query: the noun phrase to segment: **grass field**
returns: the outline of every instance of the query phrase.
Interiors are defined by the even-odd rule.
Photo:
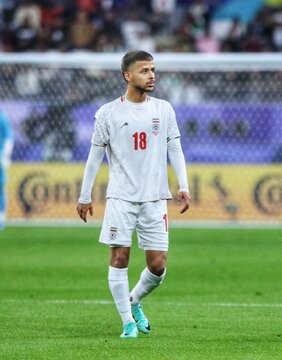
[[[108,247],[97,244],[98,228],[47,228],[18,227],[5,229],[0,235],[0,360],[17,359],[23,360],[44,359],[77,359],[81,360],[128,359],[152,360],[171,359],[233,359],[255,360],[282,359],[282,230],[218,229],[172,229],[167,276],[163,285],[143,301],[145,313],[150,319],[153,330],[149,336],[142,335],[137,339],[119,339],[121,328],[120,320],[109,293],[107,280],[108,262]],[[134,246],[132,250],[129,275],[131,286],[136,282],[144,265],[143,253]]]

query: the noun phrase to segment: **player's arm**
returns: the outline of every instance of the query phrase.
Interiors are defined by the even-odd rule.
[[[92,143],[89,153],[85,168],[81,192],[77,206],[77,212],[81,219],[87,222],[87,217],[88,211],[92,217],[93,214],[93,208],[91,195],[92,193],[92,188],[97,174],[102,162],[104,155],[105,151],[105,147],[101,146],[93,145]]]
[[[171,165],[172,165],[178,180],[179,185],[178,200],[178,205],[183,204],[183,205],[180,211],[181,214],[185,212],[189,208],[191,199],[190,196],[186,170],[186,164],[179,137],[172,139],[168,141],[168,154]]]

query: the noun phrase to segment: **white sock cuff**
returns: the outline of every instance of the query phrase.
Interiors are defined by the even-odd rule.
[[[115,281],[120,281],[127,280],[128,276],[128,268],[117,268],[110,266],[109,265],[108,280]]]
[[[147,279],[153,283],[157,284],[161,284],[162,283],[166,273],[166,268],[161,276],[158,276],[150,272],[150,270],[146,267],[143,272],[142,275],[144,275]]]
[[[160,276],[161,280],[159,284],[163,284],[162,283],[166,274],[166,269],[165,267],[163,274]]]

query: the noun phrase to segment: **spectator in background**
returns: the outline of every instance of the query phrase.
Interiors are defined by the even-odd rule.
[[[236,52],[240,51],[241,44],[243,36],[245,32],[245,27],[243,23],[241,22],[239,18],[235,18],[233,21],[230,29],[225,40],[223,42],[221,49],[224,52]]]
[[[138,46],[142,49],[147,52],[155,52],[156,50],[156,43],[154,37],[152,37],[148,30],[147,32],[141,32],[139,33]]]
[[[101,0],[101,5],[102,9],[106,11],[110,10],[114,10],[115,14],[120,14],[125,12],[129,9],[130,3],[131,0]],[[147,1],[149,0],[145,0]]]
[[[196,18],[201,18],[205,19],[205,22],[208,23],[210,7],[209,5],[209,1],[205,0],[192,0],[190,4],[189,9],[190,13]]]
[[[250,26],[242,43],[241,47],[241,51],[246,52],[251,52],[255,53],[271,51],[270,48],[271,47],[269,43],[268,44],[266,38],[256,33],[252,27],[253,26]]]
[[[63,19],[64,18],[58,17],[55,21],[50,27],[46,27],[45,30],[45,34],[46,38],[45,39],[46,49],[51,49],[63,51],[67,51],[68,47],[67,30],[66,25]]]
[[[5,113],[0,112],[0,231],[5,225],[7,204],[5,188],[6,180],[6,171],[9,165],[10,165],[12,149],[13,149],[13,137],[11,125],[8,118],[3,114]]]
[[[139,48],[139,44],[140,34],[148,33],[150,30],[148,23],[144,22],[138,14],[134,12],[131,12],[128,17],[122,24],[121,26],[121,30],[125,43],[127,49],[132,49],[136,48],[137,44]]]
[[[194,35],[196,39],[204,34],[208,26],[209,26],[210,18],[209,6],[207,4],[205,0],[194,0],[188,9],[188,12],[193,20]]]
[[[74,20],[70,26],[69,32],[70,48],[73,49],[91,49],[94,44],[95,37],[98,31],[94,24],[91,23],[90,19],[90,15],[84,10],[79,10],[76,15]]]
[[[209,26],[206,26],[204,34],[198,37],[196,41],[196,48],[198,52],[203,53],[216,53],[220,51],[220,44],[218,40],[212,36],[211,37]]]
[[[94,50],[101,51],[114,51],[112,52],[118,51],[122,51],[124,45],[122,37],[120,28],[117,23],[116,17],[113,11],[109,10],[105,14],[103,18],[103,22],[102,22],[97,41],[97,46],[101,47]]]
[[[216,46],[218,40],[221,44],[221,51],[225,52],[260,51],[282,51],[282,19],[281,0],[267,0],[257,15],[250,23],[243,23],[235,19],[232,24],[232,16],[222,20],[213,20],[213,13],[230,0],[44,0],[40,1],[30,0],[2,0],[0,12],[0,50],[7,52],[20,51],[45,51],[52,50],[65,51],[79,49],[94,51],[123,51],[127,48],[136,48],[136,43],[149,51],[158,51],[205,52]],[[211,26],[211,33],[207,36],[206,30],[207,26]],[[239,10],[237,17],[242,18]]]
[[[18,1],[16,0],[2,0],[1,4],[0,5],[0,16],[1,22],[6,24],[8,25],[12,25],[13,20],[17,4]]]
[[[29,17],[28,17],[23,20],[22,26],[21,24],[14,32],[13,37],[14,46],[16,50],[17,51],[21,52],[26,51],[31,51],[36,50],[37,47],[38,37],[39,36],[38,29],[33,26],[31,21]]]
[[[282,6],[274,10],[271,18],[272,20],[273,28],[271,40],[274,46],[275,50],[280,51],[282,51]]]
[[[120,37],[121,35],[121,33],[120,28],[116,22],[116,20],[115,15],[113,11],[109,11],[103,16],[102,32],[111,38],[114,37]]]
[[[62,4],[58,1],[53,0],[44,0],[46,1],[42,1],[41,10],[41,26],[52,26],[55,22],[57,18],[62,16],[63,15],[65,10],[68,8],[68,4]]]
[[[95,52],[121,52],[124,48],[124,44],[121,37],[110,37],[102,32],[97,36],[95,43],[95,45],[93,49]]]
[[[165,15],[171,15],[175,10],[176,4],[176,0],[151,0],[151,5],[153,12]]]
[[[174,21],[176,20],[176,0],[161,0],[163,1],[155,0],[151,0],[151,6],[153,13],[152,22],[154,25],[155,33],[160,34],[167,34],[171,33],[174,29]],[[174,16],[171,15],[175,14]]]
[[[42,21],[38,51],[58,50],[64,52],[69,49],[68,30],[74,16],[76,8],[75,3],[71,0],[62,0],[62,4],[58,1],[56,4],[48,3],[41,6],[42,14]]]
[[[19,5],[16,9],[14,16],[14,22],[17,27],[23,25],[23,24],[27,18],[29,21],[30,26],[38,30],[40,28],[41,24],[41,13],[39,5],[35,4],[35,2],[31,0],[22,0]]]
[[[195,39],[193,29],[194,25],[192,16],[188,13],[187,12],[185,19],[179,28],[177,33],[178,37],[178,51],[183,52],[181,51],[188,52],[195,52]]]
[[[17,1],[15,0],[8,0],[3,2],[1,5],[0,12],[0,45],[5,52],[11,52],[15,51],[13,41],[13,36],[14,26],[13,22],[15,10],[16,9]]]
[[[75,1],[77,5],[80,10],[83,10],[91,14],[98,11],[100,9],[101,5],[101,0],[77,0]]]

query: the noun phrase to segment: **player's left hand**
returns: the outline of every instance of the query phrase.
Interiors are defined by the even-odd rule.
[[[89,212],[90,215],[93,216],[93,207],[92,203],[85,204],[79,203],[77,205],[77,212],[80,218],[85,222],[87,222],[87,213]]]
[[[177,202],[179,206],[183,203],[183,207],[181,208],[180,213],[182,214],[188,210],[190,206],[190,202],[191,198],[189,192],[180,191],[178,194],[178,200]]]

